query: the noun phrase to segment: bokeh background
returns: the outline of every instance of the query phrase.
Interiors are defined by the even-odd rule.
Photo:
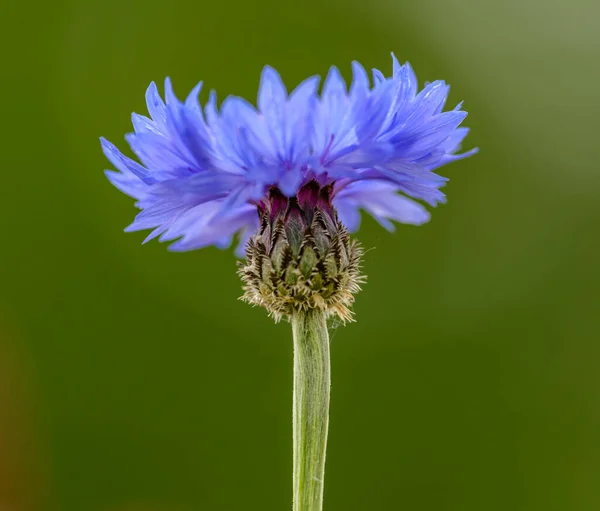
[[[367,218],[358,236],[369,250],[364,263],[370,280],[356,302],[357,323],[332,332],[333,386],[326,492],[327,511],[591,511],[600,509],[600,377],[599,162],[600,5],[595,1],[493,0],[360,0],[252,1],[63,0],[23,2],[7,0],[0,17],[2,178],[0,185],[0,510],[5,511],[108,511],[279,510],[291,508],[291,346],[289,324],[273,325],[264,312],[242,304],[233,254],[213,249],[175,255],[156,242],[142,247],[143,233],[123,234],[135,211],[131,200],[111,187],[101,172],[107,165],[97,140],[102,134],[124,148],[123,134],[130,130],[130,111],[145,113],[144,92],[149,82],[170,75],[181,97],[200,79],[220,93],[255,98],[260,70],[267,62],[279,69],[289,87],[335,63],[349,79],[352,59],[390,72],[390,51],[411,62],[421,82],[442,78],[452,84],[451,103],[464,99],[471,131],[466,147],[480,146],[478,156],[447,167],[449,203],[435,211],[431,224],[418,228],[402,226],[392,236]]]

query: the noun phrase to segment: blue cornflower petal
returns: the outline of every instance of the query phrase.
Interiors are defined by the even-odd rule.
[[[152,82],[146,92],[146,102],[149,114],[160,132],[166,132],[166,107],[159,93],[155,82]]]
[[[259,228],[258,210],[273,188],[290,197],[311,180],[316,180],[320,186],[333,185],[332,203],[341,221],[351,230],[359,229],[361,209],[367,212],[387,229],[392,230],[395,222],[419,225],[429,220],[429,212],[418,200],[433,206],[446,200],[441,188],[447,180],[433,171],[448,163],[474,154],[478,149],[457,153],[469,129],[460,126],[466,116],[461,104],[449,111],[443,112],[450,87],[442,81],[429,82],[419,93],[416,76],[408,63],[401,64],[392,53],[392,77],[387,77],[377,69],[372,70],[372,78],[358,62],[352,62],[352,81],[348,87],[337,68],[330,69],[319,95],[319,77],[308,78],[289,93],[277,71],[267,65],[262,71],[256,108],[241,98],[227,97],[218,109],[216,95],[212,91],[204,108],[197,99],[203,83],[198,84],[182,102],[178,99],[167,77],[163,101],[154,82],[146,90],[148,116],[132,114],[133,132],[125,137],[141,164],[125,156],[108,141],[101,139],[102,150],[117,170],[105,173],[114,186],[137,200],[136,205],[141,211],[126,231],[153,229],[145,241],[158,237],[163,241],[174,241],[171,250],[182,251],[213,245],[223,248],[230,246],[235,233],[240,234],[236,254],[241,255],[246,242]]]
[[[355,108],[360,106],[367,98],[370,92],[370,86],[369,77],[363,66],[355,60],[352,65],[353,78],[349,95],[351,103],[355,105]]]
[[[150,175],[148,170],[136,162],[125,156],[117,150],[115,146],[102,137],[101,140],[101,144],[105,155],[117,169],[126,174],[130,173],[132,174],[147,184],[151,184],[154,180]]]
[[[105,175],[114,186],[124,193],[135,199],[141,198],[146,192],[147,186],[143,181],[132,174],[112,171],[110,170],[105,170]]]

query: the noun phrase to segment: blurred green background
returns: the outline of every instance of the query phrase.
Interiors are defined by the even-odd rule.
[[[275,65],[289,87],[335,63],[349,79],[351,59],[391,72],[390,51],[411,62],[421,82],[442,78],[452,84],[451,103],[464,99],[471,131],[466,147],[480,146],[481,154],[446,168],[448,201],[424,228],[401,226],[393,236],[366,218],[358,236],[369,250],[364,264],[370,280],[355,303],[358,322],[332,333],[333,381],[326,492],[326,511],[590,511],[600,509],[600,321],[598,117],[600,113],[600,6],[593,0],[562,2],[538,0],[406,0],[245,1],[67,0],[20,2],[3,3],[0,35],[3,178],[0,185],[0,509],[11,511],[102,511],[283,510],[291,507],[291,344],[289,324],[273,325],[264,312],[242,304],[233,254],[212,249],[175,255],[156,242],[141,247],[143,233],[123,234],[135,211],[131,200],[111,187],[101,172],[107,166],[97,138],[103,135],[123,148],[131,111],[145,113],[144,92],[149,82],[171,76],[181,97],[200,79],[221,95],[237,94],[254,100],[262,65]]]

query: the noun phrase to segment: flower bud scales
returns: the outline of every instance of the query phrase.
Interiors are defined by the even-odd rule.
[[[296,197],[287,199],[276,187],[271,189],[268,196],[259,206],[261,225],[259,233],[251,238],[246,246],[246,263],[240,263],[239,273],[244,284],[244,301],[264,307],[278,321],[283,316],[291,316],[293,312],[320,309],[328,315],[336,314],[343,322],[351,319],[350,306],[364,278],[360,274],[361,247],[355,240],[351,240],[345,227],[339,220],[331,202],[331,184],[321,188],[315,180],[301,187]]]

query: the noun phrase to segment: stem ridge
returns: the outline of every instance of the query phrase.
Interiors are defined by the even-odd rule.
[[[294,382],[293,407],[293,511],[322,511],[323,505],[324,475],[329,417],[330,387],[330,358],[329,339],[325,312],[313,309],[306,312],[295,312],[291,318],[294,342]]]

